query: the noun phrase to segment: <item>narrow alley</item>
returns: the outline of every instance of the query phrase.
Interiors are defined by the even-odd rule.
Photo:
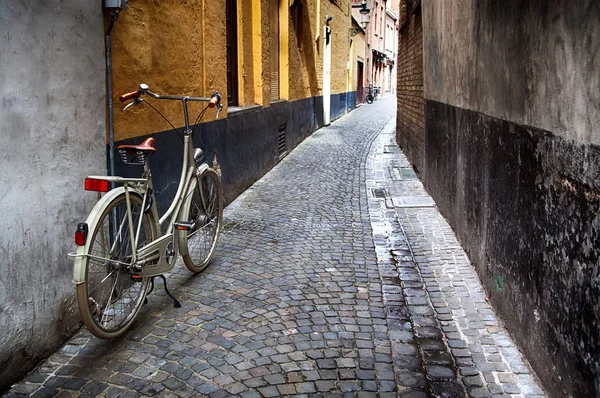
[[[488,303],[475,272],[453,234],[395,142],[396,97],[389,96],[364,105],[311,135],[264,177],[225,208],[225,226],[213,264],[203,273],[195,276],[179,264],[168,278],[170,291],[183,303],[176,309],[159,284],[132,328],[123,338],[110,341],[98,340],[84,329],[9,392],[7,396],[59,397],[80,396],[128,397],[147,396],[272,397],[276,396],[441,397],[545,397],[533,373]]]

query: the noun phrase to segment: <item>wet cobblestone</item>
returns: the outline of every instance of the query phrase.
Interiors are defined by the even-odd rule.
[[[383,283],[384,307],[388,314],[392,353],[396,366],[396,379],[399,396],[457,396],[484,397],[497,396],[530,397],[545,396],[529,367],[488,304],[482,287],[475,272],[449,226],[440,214],[416,175],[407,171],[411,167],[395,143],[395,123],[391,121],[373,143],[367,163],[367,191],[382,192],[386,195],[370,195],[369,204],[379,269]]]
[[[394,197],[427,195],[393,142],[394,98],[389,97],[360,108],[309,137],[268,174],[239,197],[225,211],[225,226],[213,264],[201,275],[193,275],[179,264],[168,278],[170,289],[184,305],[177,309],[159,287],[155,290],[130,331],[122,338],[106,342],[93,337],[84,329],[9,392],[7,396],[206,397],[380,397],[475,396],[530,396],[543,395],[527,365],[490,308],[474,273],[450,229],[434,208],[395,208]],[[385,189],[375,197],[372,189]]]

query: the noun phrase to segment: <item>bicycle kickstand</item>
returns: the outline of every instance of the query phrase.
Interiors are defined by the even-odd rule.
[[[169,290],[168,290],[166,277],[162,274],[155,276],[152,277],[151,282],[151,287],[147,294],[146,293],[146,298],[153,290],[155,285],[154,284],[154,280],[157,276],[161,278],[163,280],[163,284],[165,291],[169,297],[173,300],[175,309],[176,308],[180,308],[182,307],[180,302],[171,294]],[[145,305],[147,302],[147,297],[145,300]]]

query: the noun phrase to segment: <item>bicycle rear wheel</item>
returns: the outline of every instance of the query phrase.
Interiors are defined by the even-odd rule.
[[[150,277],[134,277],[130,270],[132,262],[132,246],[130,225],[128,221],[126,196],[122,193],[110,202],[95,225],[90,225],[91,241],[87,255],[85,282],[77,285],[77,297],[82,320],[89,331],[99,338],[106,339],[120,336],[129,328],[144,302],[150,283]],[[135,238],[135,231],[141,218],[142,222],[137,242],[137,249],[155,240],[157,235],[155,220],[151,212],[143,213],[142,200],[138,195],[130,194],[130,199]]]
[[[220,178],[214,170],[208,169],[197,179],[197,183],[192,194],[187,220],[194,223],[195,227],[192,231],[188,231],[184,236],[183,243],[186,247],[188,253],[183,253],[182,257],[187,268],[192,272],[197,273],[203,271],[208,265],[212,259],[220,233],[222,225],[223,204],[222,189]]]

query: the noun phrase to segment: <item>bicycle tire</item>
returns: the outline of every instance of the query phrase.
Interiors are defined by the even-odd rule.
[[[210,263],[213,258],[222,226],[223,208],[223,197],[221,180],[217,173],[212,169],[206,169],[197,180],[194,189],[188,209],[186,220],[194,223],[195,227],[192,231],[184,232],[182,244],[185,245],[185,249],[182,253],[182,257],[186,266],[191,272],[198,273],[204,271]]]
[[[373,102],[373,96],[369,95],[366,97],[366,101],[368,104],[372,104]]]
[[[83,323],[92,334],[102,339],[108,339],[120,336],[130,327],[143,304],[150,284],[150,277],[134,278],[125,264],[131,264],[132,247],[127,219],[127,205],[125,192],[108,203],[95,225],[90,225],[91,241],[87,254],[86,261],[84,283],[77,284],[77,300]],[[156,239],[157,233],[155,220],[151,212],[142,213],[142,199],[139,195],[131,193],[130,199],[134,229],[136,228],[140,215],[143,217],[137,247],[141,247]]]

